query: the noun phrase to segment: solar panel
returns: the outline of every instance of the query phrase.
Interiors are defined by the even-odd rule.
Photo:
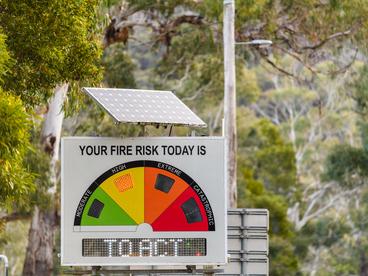
[[[179,99],[170,91],[147,90],[127,89],[99,88],[83,88],[83,90],[99,104],[118,122],[132,123],[151,124],[180,125],[198,127],[206,127],[206,124]]]

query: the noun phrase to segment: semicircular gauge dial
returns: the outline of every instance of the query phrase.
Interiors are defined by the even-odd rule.
[[[143,160],[124,163],[114,167],[104,173],[91,184],[82,197],[77,208],[74,221],[74,225],[81,231],[85,230],[92,231],[111,231],[114,227],[120,231],[136,231],[138,225],[145,223],[151,225],[153,231],[215,231],[215,219],[209,201],[201,188],[195,181],[182,171],[168,164],[160,162]]]

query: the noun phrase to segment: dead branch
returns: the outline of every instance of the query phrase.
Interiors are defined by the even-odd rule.
[[[156,41],[161,41],[165,46],[170,46],[172,38],[176,35],[178,27],[183,24],[187,23],[193,25],[200,26],[204,24],[204,18],[199,15],[182,15],[168,20],[163,23],[158,21],[158,17],[153,18],[150,21],[146,20],[142,22],[141,18],[136,21],[128,20],[128,16],[122,10],[122,14],[118,16],[113,17],[110,23],[106,29],[104,36],[103,43],[104,49],[114,43],[122,42],[126,44],[134,27],[140,26],[144,27],[151,28],[153,32],[157,35]]]
[[[302,60],[302,58],[297,55],[297,54],[290,51],[286,49],[275,44],[273,47],[278,49],[297,60],[298,61],[309,70],[312,74],[317,75],[318,72],[314,70],[311,66]]]
[[[331,40],[337,39],[337,38],[351,35],[355,30],[359,28],[360,24],[361,23],[358,23],[354,26],[353,26],[348,30],[341,32],[336,33],[329,36],[325,39],[313,45],[310,45],[301,47],[302,50],[315,50],[322,47],[324,45]]]
[[[165,24],[161,24],[160,28],[158,29],[158,33],[159,39],[168,49],[171,45],[171,41],[173,37],[177,34],[177,28],[181,25],[186,23],[189,24],[193,25],[200,26],[204,24],[204,19],[202,16],[198,15],[182,15],[180,16],[170,20]]]
[[[346,65],[342,67],[337,70],[333,71],[330,71],[329,74],[332,74],[330,75],[335,76],[339,74],[345,73],[353,64],[356,60],[357,56],[359,52],[358,48],[356,48],[355,51],[354,55],[351,61]]]
[[[280,72],[288,76],[297,79],[295,80],[299,80],[299,78],[295,75],[278,66],[266,56],[265,55],[261,55],[262,58],[269,64],[274,68],[278,70]]]
[[[279,125],[280,125],[280,122],[278,118],[279,117],[275,118],[272,116],[270,116],[263,110],[262,109],[257,103],[253,103],[250,107],[252,109],[257,113],[258,113],[262,116],[272,121],[274,124]],[[277,112],[274,113],[277,114]]]
[[[315,193],[310,202],[306,212],[304,214],[302,218],[300,219],[293,216],[295,226],[296,230],[299,230],[306,225],[309,221],[318,217],[334,206],[336,202],[344,197],[353,195],[354,194],[359,191],[360,187],[356,187],[356,188],[347,191],[343,191],[333,196],[329,199],[327,203],[324,203],[322,207],[321,205],[315,212],[312,212],[312,211],[320,199],[322,199],[327,189],[323,189],[322,191]],[[296,206],[295,210],[292,210],[298,214],[299,214],[299,206]]]
[[[190,101],[195,100],[198,96],[202,94],[203,90],[204,91],[213,84],[213,80],[212,80],[205,85],[199,88],[192,96],[186,97],[181,100],[185,101]]]

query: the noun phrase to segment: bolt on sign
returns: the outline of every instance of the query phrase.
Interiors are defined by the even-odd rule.
[[[226,263],[226,196],[224,174],[224,140],[220,137],[198,137],[132,138],[128,139],[81,137],[68,137],[62,139],[62,168],[61,261],[62,265],[111,265],[222,264]]]

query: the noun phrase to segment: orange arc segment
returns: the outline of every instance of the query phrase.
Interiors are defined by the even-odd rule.
[[[144,173],[145,190],[144,195],[145,199],[144,200],[145,217],[144,219],[145,223],[151,224],[190,186],[177,176],[167,171],[160,169],[156,168],[146,167]]]

